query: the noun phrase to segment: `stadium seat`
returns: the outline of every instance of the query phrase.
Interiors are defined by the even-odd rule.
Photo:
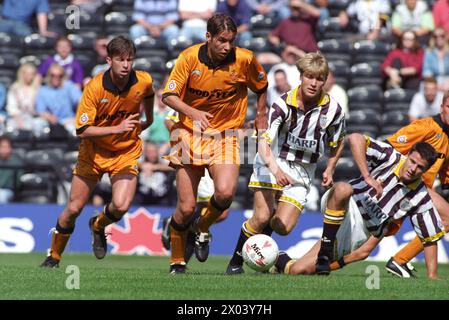
[[[354,42],[353,49],[354,64],[376,61],[382,63],[385,57],[391,49],[391,45],[387,43],[378,41],[363,40],[363,41]]]
[[[48,169],[53,169],[57,168],[63,164],[63,157],[64,153],[63,150],[54,148],[56,149],[42,150],[31,150],[26,153],[25,158],[26,163],[28,168],[47,170]]]
[[[347,32],[347,29],[342,27],[340,23],[340,21],[338,17],[330,17],[318,23],[318,38],[321,39],[340,39],[344,37]]]
[[[112,11],[118,12],[129,11],[133,10],[134,0],[114,0],[112,4]]]
[[[28,55],[20,58],[19,61],[20,65],[27,63],[31,63],[35,65],[35,66],[39,66],[44,59],[45,59],[47,55],[44,56]]]
[[[158,73],[164,73],[166,70],[166,64],[164,59],[160,57],[153,56],[153,57],[135,59],[134,64],[134,68],[138,70],[143,70],[147,71],[151,73],[155,72]]]
[[[38,34],[32,34],[24,38],[25,50],[25,55],[42,55],[46,54],[49,55],[53,53],[56,39],[54,38],[47,38],[42,36]]]
[[[129,34],[129,30],[131,26],[134,22],[132,19],[132,12],[111,12],[105,15],[104,19],[105,23],[105,32],[108,34],[122,34],[127,35]]]
[[[170,56],[170,59],[174,59],[178,57],[181,52],[192,45],[193,45],[193,42],[191,40],[181,37],[179,37],[179,38],[171,40],[170,45],[172,48],[173,49],[169,52]]]
[[[22,56],[23,46],[22,39],[18,37],[11,36],[5,33],[0,33],[0,53],[6,53],[18,56]]]
[[[379,128],[377,125],[363,124],[352,124],[347,126],[347,133],[349,134],[354,133],[358,133],[370,136],[371,137],[376,137],[379,133]]]
[[[72,48],[74,52],[85,51],[92,51],[94,47],[94,45],[96,38],[96,34],[94,33],[86,33],[82,34],[71,34],[67,35],[67,37],[72,43]]]
[[[396,111],[400,112],[407,113],[410,107],[411,101],[415,92],[412,90],[408,90],[400,88],[395,89],[391,89],[384,92],[384,110],[388,112],[389,111]]]
[[[410,123],[409,122],[408,114],[404,112],[393,111],[389,111],[381,115],[381,126],[380,135],[389,134],[390,134],[396,131],[402,127]]]
[[[31,149],[31,147],[33,143],[33,135],[32,131],[26,130],[15,130],[13,131],[8,133],[7,135],[11,138],[14,148],[23,148],[27,150]]]
[[[57,196],[57,190],[55,182],[52,177],[51,173],[39,173],[26,173],[22,175],[19,179],[19,189],[15,200],[19,202],[26,203],[49,203],[56,202]]]
[[[382,80],[380,66],[379,62],[374,61],[372,62],[366,62],[353,65],[350,70],[351,72],[351,87],[359,86],[372,85],[382,85]]]
[[[351,2],[351,0],[330,0],[328,3],[328,7],[329,13],[331,17],[336,17],[339,15],[340,11],[344,11],[348,7]]]
[[[379,86],[373,85],[369,85],[365,86],[361,86],[352,88],[347,91],[348,98],[350,111],[361,110],[373,110],[379,113],[382,111],[383,105],[382,106],[383,96],[382,90]]]
[[[348,118],[347,122],[349,128],[352,125],[365,125],[378,126],[380,122],[381,118],[380,114],[377,111],[373,110],[368,109],[364,110],[361,110],[349,111],[347,118]]]
[[[352,157],[341,157],[338,161],[335,169],[334,176],[334,181],[348,181],[348,179],[350,179],[357,178],[359,175],[359,171],[357,166],[355,162]]]
[[[48,27],[49,31],[51,31],[56,32],[60,34],[62,30],[66,31],[66,14],[65,9],[68,5],[64,5],[64,7],[54,8],[48,13]]]
[[[258,37],[257,38],[253,38],[249,40],[243,41],[241,44],[241,46],[250,50],[257,54],[257,53],[266,52],[271,50],[271,44],[266,38]]]
[[[83,27],[71,29],[69,33],[93,33],[98,34],[103,31],[104,17],[103,15],[93,15],[88,13],[84,11],[81,11],[76,18],[77,20],[79,17],[79,24]],[[72,16],[76,13],[71,14],[66,17],[70,21],[75,21],[75,18]]]
[[[279,22],[279,20],[275,18],[271,17],[267,17],[260,14],[259,14],[252,16],[250,20],[250,30],[254,38],[255,37],[262,37],[266,38],[271,31],[276,27]]]
[[[150,56],[167,57],[167,47],[164,39],[158,38],[156,39],[149,36],[141,36],[134,41],[137,49],[137,57],[145,57],[145,58]]]
[[[319,49],[325,56],[329,61],[342,61],[347,63],[351,63],[351,44],[349,41],[342,39],[324,39],[317,43]]]

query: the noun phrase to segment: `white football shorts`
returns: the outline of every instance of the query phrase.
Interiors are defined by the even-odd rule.
[[[256,155],[253,167],[253,173],[250,179],[249,186],[251,188],[257,188],[277,190],[280,191],[280,196],[278,197],[278,201],[285,202],[296,206],[299,210],[303,209],[307,201],[307,196],[314,177],[316,166],[315,164],[310,164],[298,163],[279,158],[275,159],[281,170],[293,179],[294,184],[283,187],[277,184],[276,178],[270,171],[266,165],[264,165],[258,155],[257,153]]]

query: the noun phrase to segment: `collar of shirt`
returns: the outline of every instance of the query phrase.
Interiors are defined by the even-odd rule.
[[[110,71],[110,67],[108,70],[104,72],[102,82],[104,88],[114,93],[120,94],[129,90],[133,85],[137,83],[137,78],[135,70],[131,70],[131,71],[128,82],[125,87],[121,91],[112,81],[112,77],[111,79]]]
[[[449,126],[445,124],[442,122],[440,114],[439,114],[432,117],[435,122],[440,126],[445,134],[449,136]]]
[[[216,64],[213,63],[212,59],[210,59],[207,53],[207,50],[208,46],[206,42],[205,44],[200,47],[198,55],[200,62],[204,64],[210,68],[214,69],[218,67],[227,65],[232,63],[236,61],[236,57],[235,48],[232,48],[230,52],[226,57],[225,59]]]
[[[405,163],[406,159],[405,157],[401,157],[400,161],[398,163],[394,169],[393,168],[393,172],[398,178],[398,179],[400,178],[399,175],[401,169]],[[417,178],[416,180],[412,182],[407,184],[400,181],[402,184],[406,185],[409,189],[414,190],[419,186],[422,181],[422,179],[421,178]]]
[[[300,107],[299,102],[297,98],[297,93],[301,86],[299,85],[294,89],[290,91],[287,93],[286,104],[287,104],[293,107],[298,108]],[[326,94],[323,90],[322,93],[317,105],[319,107],[326,105],[330,100],[328,94]]]

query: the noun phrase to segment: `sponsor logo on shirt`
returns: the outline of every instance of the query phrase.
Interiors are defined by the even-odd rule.
[[[263,78],[264,80],[265,72],[260,72],[257,79],[259,80],[257,81],[261,81]]]
[[[104,98],[99,102],[102,103],[107,103],[110,101],[106,98]]]
[[[317,140],[313,139],[305,139],[297,137],[289,133],[287,141],[288,145],[293,149],[304,151],[316,152],[317,147],[318,143]]]

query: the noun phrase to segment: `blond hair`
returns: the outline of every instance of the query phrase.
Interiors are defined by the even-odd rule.
[[[40,83],[40,81],[39,77],[37,73],[37,69],[35,65],[31,63],[23,63],[18,69],[16,75],[16,80],[14,84],[20,86],[27,86],[24,81],[24,75],[25,71],[30,70],[34,71],[35,72],[35,76],[30,86],[34,88],[35,88],[39,87]]]
[[[296,65],[301,75],[305,73],[311,74],[315,77],[323,80],[326,80],[329,74],[329,66],[327,61],[325,57],[319,52],[312,52],[307,54],[298,61]]]
[[[53,70],[57,70],[62,71],[62,72],[64,75],[61,80],[62,80],[62,82],[67,79],[67,75],[64,68],[60,65],[58,63],[54,63],[52,64],[51,64],[47,71],[45,78],[45,81],[47,85],[50,83],[50,75]]]

